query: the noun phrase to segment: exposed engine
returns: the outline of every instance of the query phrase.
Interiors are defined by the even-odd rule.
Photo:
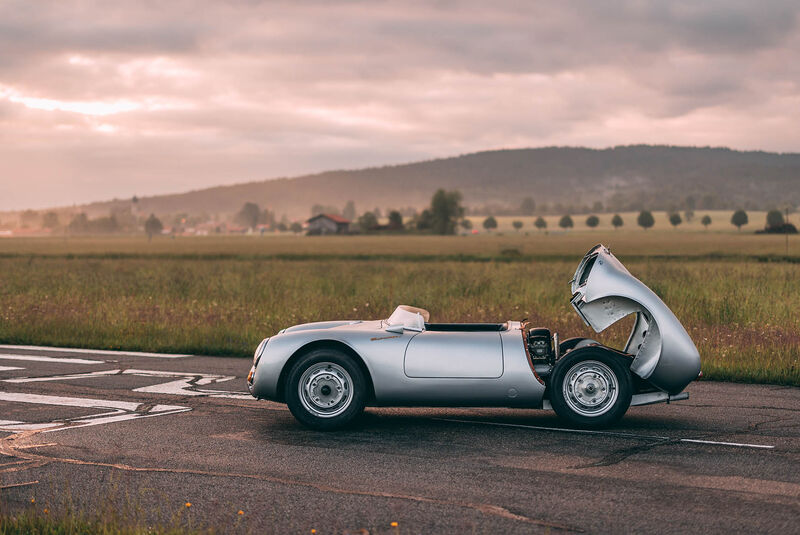
[[[527,342],[529,354],[534,364],[543,364],[554,365],[556,358],[556,354],[553,348],[553,340],[550,329],[545,328],[532,328],[528,330]]]

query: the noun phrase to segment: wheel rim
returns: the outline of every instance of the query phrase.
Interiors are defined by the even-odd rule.
[[[307,411],[318,417],[327,418],[339,415],[349,407],[352,401],[352,380],[348,372],[338,364],[330,362],[321,362],[311,365],[302,375],[298,385],[298,391],[301,403]]]
[[[596,361],[583,361],[570,368],[566,375],[563,384],[563,395],[568,406],[575,412],[584,416],[595,417],[606,413],[614,406],[619,394],[619,387],[618,380],[615,374],[606,364]]]

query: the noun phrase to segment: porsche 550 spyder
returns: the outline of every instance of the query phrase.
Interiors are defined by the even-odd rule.
[[[582,427],[605,427],[617,422],[631,406],[688,399],[683,389],[700,373],[700,354],[682,325],[660,298],[627,270],[607,248],[598,244],[583,257],[571,281],[571,304],[585,323],[599,333],[626,316],[636,315],[625,347],[617,350],[585,337],[559,340],[558,334],[520,320],[501,323],[432,323],[426,310],[401,304],[387,319],[316,322],[288,327],[258,344],[246,383],[253,397],[286,403],[297,420],[311,428],[326,430],[344,426],[358,416],[365,406],[485,406],[551,409],[570,424]]]

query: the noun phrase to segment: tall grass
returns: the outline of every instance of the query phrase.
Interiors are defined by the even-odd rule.
[[[492,321],[529,318],[536,324],[551,327],[564,336],[592,335],[570,308],[568,282],[578,261],[553,260],[526,262],[397,262],[386,260],[289,260],[144,257],[129,258],[106,258],[13,256],[0,259],[0,339],[1,343],[35,344],[241,356],[250,355],[260,339],[292,324],[338,318],[386,318],[398,303],[428,307],[435,321]],[[800,385],[800,265],[741,261],[644,259],[626,262],[627,267],[661,296],[683,322],[702,354],[704,375],[710,378]],[[617,325],[600,335],[604,343],[623,346],[629,325]]]

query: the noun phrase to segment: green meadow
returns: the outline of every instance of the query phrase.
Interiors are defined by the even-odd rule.
[[[257,236],[157,239],[150,242],[140,237],[12,239],[0,240],[0,343],[249,356],[262,338],[296,323],[342,318],[386,318],[398,303],[427,307],[436,322],[495,321],[529,318],[536,324],[553,328],[563,337],[592,334],[569,306],[569,281],[583,253],[596,242],[606,242],[632,272],[661,296],[683,322],[701,352],[705,378],[800,385],[800,239],[790,236],[788,257],[784,237],[727,232],[636,231],[510,234],[451,237],[420,236],[290,237]],[[631,322],[624,321],[598,336],[609,345],[623,346]]]

